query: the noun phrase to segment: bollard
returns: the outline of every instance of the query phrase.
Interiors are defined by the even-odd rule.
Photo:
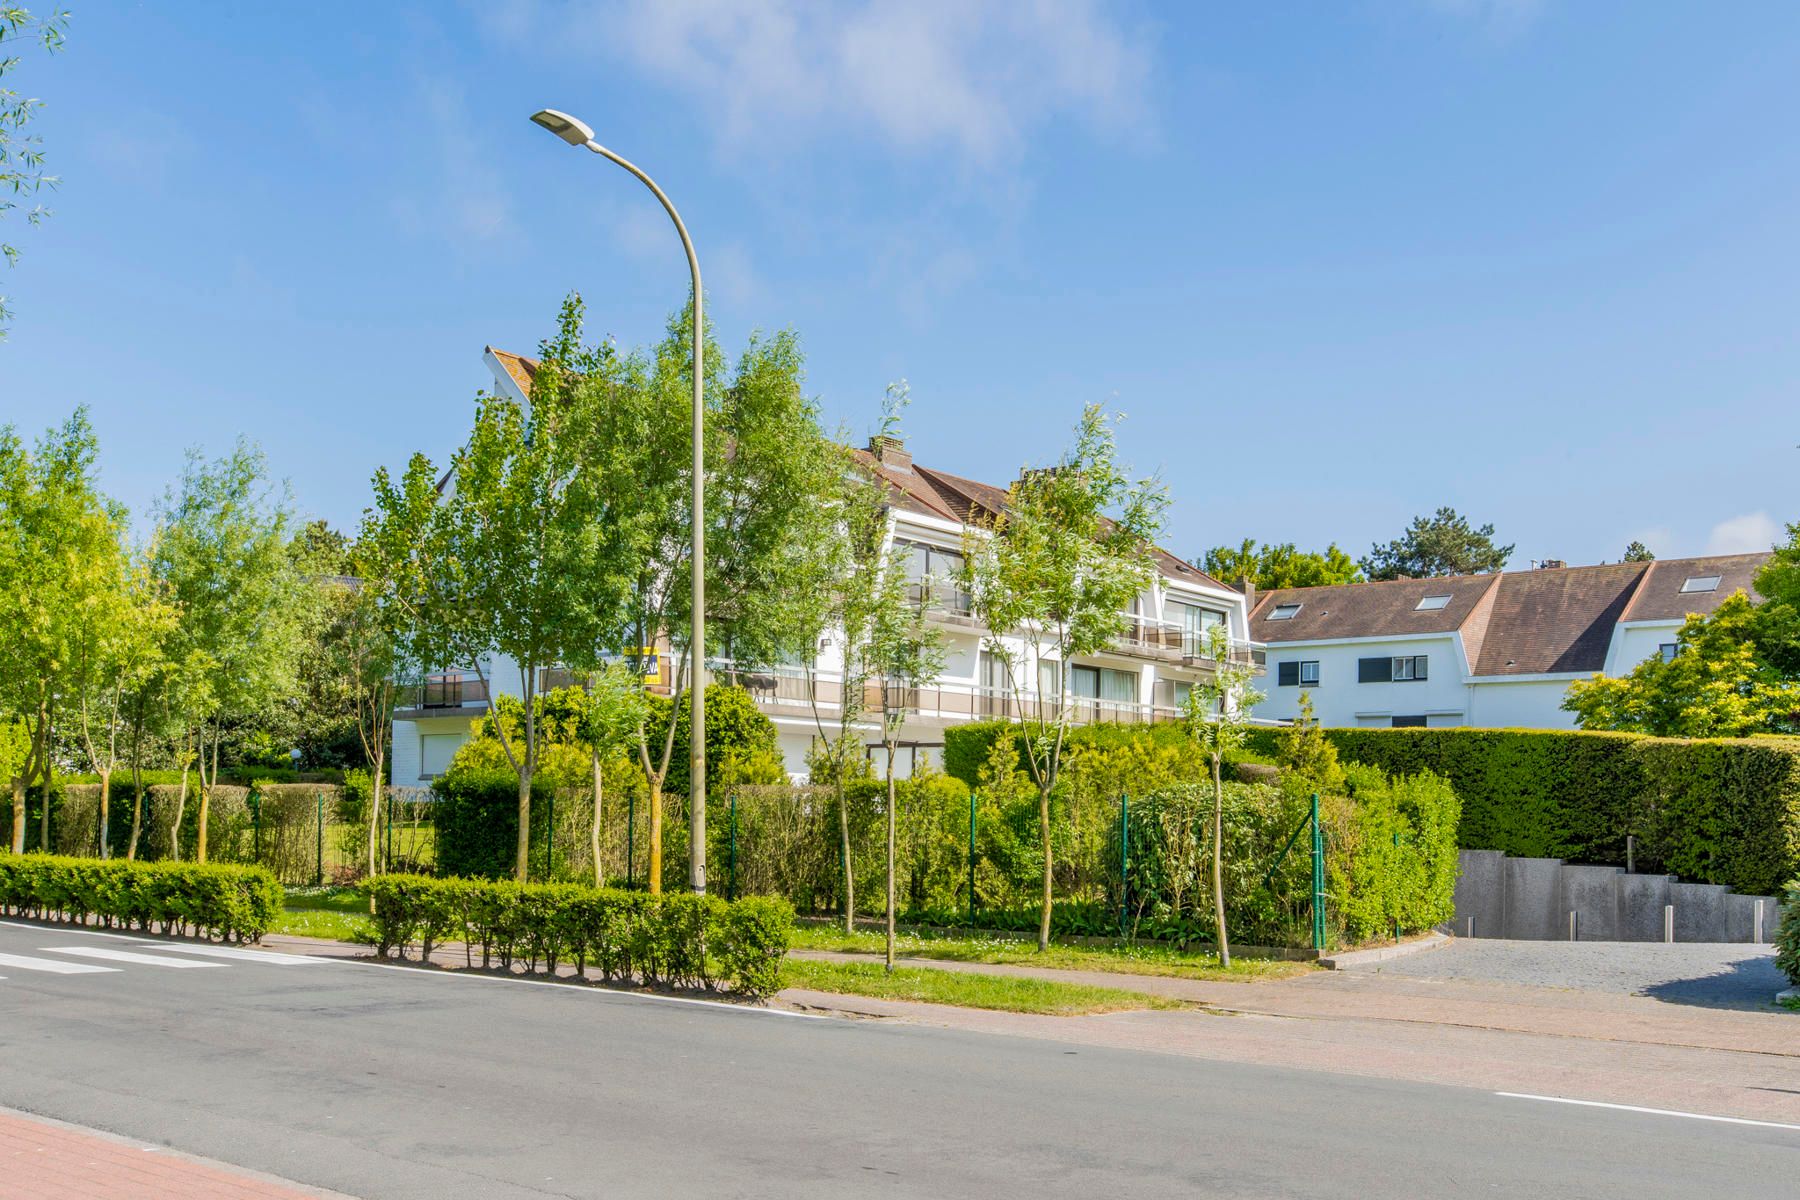
[[[1578,914],[1576,910],[1570,910],[1568,914],[1568,940],[1573,942],[1578,940]]]
[[[1475,935],[1474,933],[1475,921],[1473,917],[1469,917],[1466,921],[1466,937],[1473,939]]]
[[[1664,943],[1674,943],[1674,905],[1664,905]]]
[[[1753,918],[1753,943],[1760,944],[1764,942],[1764,900],[1759,898],[1754,901]]]

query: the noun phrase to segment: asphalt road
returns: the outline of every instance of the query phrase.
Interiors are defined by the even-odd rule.
[[[212,957],[75,930],[0,924],[0,1104],[130,1136],[364,1198],[732,1196],[908,1197],[1403,1196],[1764,1197],[1789,1194],[1800,1171],[1800,1130],[1579,1107],[1465,1090],[875,1022],[803,1018],[570,987],[341,962]],[[110,969],[54,974],[19,960]],[[149,956],[149,962],[90,956],[96,950]],[[170,968],[175,958],[213,968]]]

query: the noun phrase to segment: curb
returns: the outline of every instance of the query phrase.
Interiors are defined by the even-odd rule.
[[[1414,940],[1394,945],[1368,949],[1347,951],[1319,958],[1318,962],[1321,967],[1332,970],[1344,970],[1362,967],[1439,948],[1449,944],[1451,939],[1443,934],[1433,932]]]

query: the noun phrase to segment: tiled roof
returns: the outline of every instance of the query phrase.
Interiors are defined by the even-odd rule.
[[[1768,554],[1746,554],[1411,580],[1270,591],[1261,597],[1251,615],[1251,638],[1268,643],[1460,632],[1475,676],[1595,672],[1603,669],[1615,624],[1632,620],[1680,620],[1692,613],[1708,613],[1739,588],[1747,591]],[[1716,591],[1682,593],[1685,579],[1719,575]],[[1419,610],[1418,604],[1425,596],[1450,596],[1444,608]],[[1276,606],[1299,604],[1291,619],[1269,620]]]
[[[1754,577],[1771,556],[1768,552],[1654,561],[1622,619],[1628,621],[1657,620],[1680,620],[1693,613],[1709,613],[1738,590],[1745,590],[1753,600],[1761,600],[1754,588]],[[1704,592],[1682,592],[1682,587],[1689,578],[1720,576],[1716,589]]]
[[[489,346],[485,348],[501,365],[521,391],[529,395],[530,386],[540,365],[539,360],[519,355]]]
[[[1498,580],[1498,575],[1474,575],[1291,589],[1273,589],[1260,596],[1251,617],[1251,639],[1271,642],[1449,632],[1459,628]],[[1300,609],[1289,619],[1269,620],[1277,605],[1299,603]],[[1450,596],[1445,607],[1421,609],[1417,606],[1425,597]]]

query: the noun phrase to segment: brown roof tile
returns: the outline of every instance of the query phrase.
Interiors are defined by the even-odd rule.
[[[1475,575],[1273,590],[1261,595],[1251,617],[1251,637],[1255,641],[1282,642],[1332,638],[1378,637],[1422,633],[1447,633],[1459,628],[1498,580],[1497,575]],[[1292,618],[1271,621],[1268,616],[1283,603],[1299,603],[1301,607]],[[1418,604],[1426,596],[1450,595],[1450,602],[1441,609],[1418,609]]]
[[[1754,588],[1754,577],[1771,556],[1767,551],[1758,553],[1662,560],[1654,561],[1622,618],[1627,621],[1662,620],[1680,620],[1691,614],[1708,614],[1738,590],[1744,590],[1755,600],[1761,600]],[[1710,592],[1681,592],[1687,578],[1720,576],[1718,587]]]
[[[1502,575],[1479,655],[1474,657],[1474,675],[1485,676],[1600,671],[1604,665],[1614,626],[1621,618],[1646,568],[1642,563],[1624,563],[1580,568],[1551,568]]]
[[[540,365],[539,360],[519,355],[489,346],[485,349],[494,356],[500,363],[517,386],[528,395],[532,382]]]

